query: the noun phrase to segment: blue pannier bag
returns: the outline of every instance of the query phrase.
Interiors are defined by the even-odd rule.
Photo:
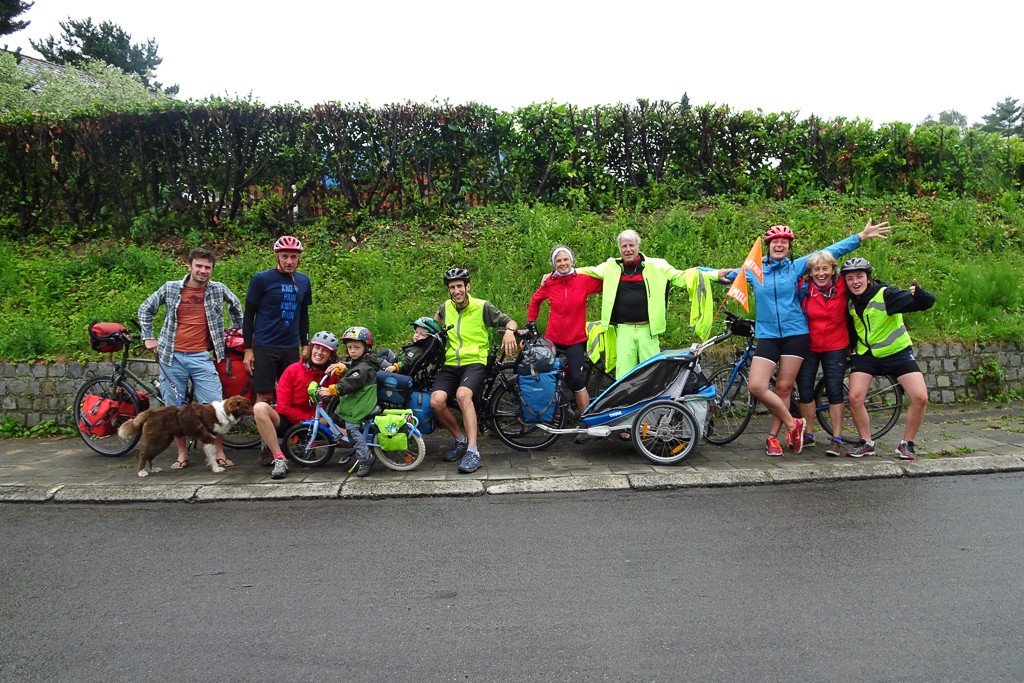
[[[557,388],[559,373],[557,368],[561,365],[558,361],[555,370],[533,374],[522,374],[518,375],[520,406],[524,422],[529,423],[548,423],[553,422],[557,405]]]
[[[412,380],[410,376],[380,370],[376,374],[378,402],[399,406],[404,406],[410,398]]]
[[[430,406],[430,393],[426,392],[412,391],[406,407],[412,409],[414,415],[418,421],[417,427],[421,434],[430,434],[432,431],[432,410]]]

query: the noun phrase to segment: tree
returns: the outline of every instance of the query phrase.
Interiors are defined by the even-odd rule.
[[[69,17],[67,21],[59,24],[63,32],[59,39],[52,36],[40,41],[30,39],[30,43],[46,60],[57,64],[79,66],[90,60],[97,60],[113,66],[129,74],[136,74],[148,88],[174,96],[178,91],[177,85],[164,88],[160,83],[154,80],[155,70],[162,62],[155,39],[150,38],[144,43],[132,43],[130,34],[114,23],[105,21],[96,26],[90,16],[83,20],[73,20]]]
[[[22,20],[15,20],[18,16],[24,13],[34,5],[34,2],[27,2],[23,0],[0,0],[0,36],[12,34],[17,32],[27,27],[31,22]]]
[[[996,105],[991,114],[983,116],[984,122],[981,127],[983,131],[1001,134],[1005,137],[1024,134],[1024,109],[1016,98],[1007,97],[1004,101]]]
[[[937,120],[930,115],[919,124],[921,126],[931,126],[935,125],[948,126],[955,126],[962,132],[966,130],[968,126],[968,119],[965,115],[955,110],[946,110],[940,113]]]

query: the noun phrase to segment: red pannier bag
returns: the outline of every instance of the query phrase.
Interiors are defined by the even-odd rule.
[[[119,402],[118,414],[123,423],[137,416],[133,402],[129,400],[123,400]],[[150,401],[148,393],[139,390],[137,393],[141,406],[140,412],[148,410],[150,406]]]
[[[79,429],[84,432],[96,436],[112,436],[117,430],[116,420],[120,411],[120,403],[114,399],[104,398],[95,394],[88,394],[83,400],[80,413]],[[129,407],[133,407],[129,401]]]
[[[243,365],[244,355],[244,343],[241,331],[229,328],[225,333],[225,343],[226,351],[224,359],[215,363],[216,368],[222,385],[222,393],[224,398],[239,395],[251,398],[251,376]]]
[[[124,343],[129,340],[126,327],[119,323],[104,323],[94,321],[89,328],[90,347],[94,350],[100,352],[114,352],[119,351],[124,348]]]

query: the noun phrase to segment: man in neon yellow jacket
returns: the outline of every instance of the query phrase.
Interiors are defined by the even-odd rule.
[[[708,284],[714,280],[716,271],[703,272],[696,268],[681,270],[670,265],[666,260],[648,257],[639,251],[640,237],[635,230],[625,230],[618,235],[618,245],[621,258],[611,258],[598,266],[577,268],[578,273],[589,275],[603,280],[602,301],[602,320],[608,335],[606,353],[614,349],[616,377],[621,378],[638,364],[660,352],[659,336],[666,330],[667,292],[669,284],[688,289],[694,304],[690,322],[702,337],[706,335],[713,317],[713,303]]]

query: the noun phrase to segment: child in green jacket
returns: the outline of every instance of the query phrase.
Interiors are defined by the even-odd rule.
[[[335,384],[320,389],[320,396],[339,396],[337,414],[343,421],[350,442],[356,454],[355,468],[357,477],[366,477],[370,472],[374,459],[368,448],[361,428],[363,423],[377,405],[376,373],[381,364],[378,356],[371,352],[373,341],[372,333],[366,327],[352,326],[341,335],[349,356],[333,368],[340,377]]]

